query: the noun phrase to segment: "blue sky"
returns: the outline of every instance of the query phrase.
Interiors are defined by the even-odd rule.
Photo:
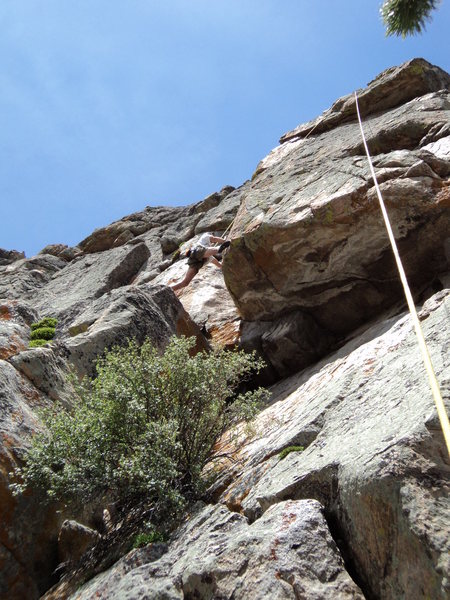
[[[423,35],[405,39],[386,38],[379,14],[380,0],[75,0],[2,0],[0,7],[0,197],[1,205],[0,248],[22,250],[30,257],[49,243],[76,244],[97,228],[150,205],[182,205],[195,202],[226,185],[238,186],[251,176],[258,162],[276,145],[281,134],[320,114],[337,98],[363,86],[384,69],[419,55],[450,72],[450,1],[444,0]]]

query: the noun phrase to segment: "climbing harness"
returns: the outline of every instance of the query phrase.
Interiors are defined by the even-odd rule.
[[[397,247],[387,212],[378,183],[373,166],[363,129],[359,108],[357,93],[355,93],[356,110],[364,146],[383,217],[396,262],[402,284],[420,348],[437,410],[447,449],[450,456],[450,424],[440,390],[420,323],[410,289]]]

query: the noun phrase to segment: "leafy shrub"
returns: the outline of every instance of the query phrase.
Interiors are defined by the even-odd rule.
[[[31,340],[52,340],[55,334],[55,329],[50,327],[41,327],[39,328],[31,331]]]
[[[291,446],[284,448],[279,454],[279,456],[280,460],[284,459],[287,455],[293,452],[300,452],[304,450],[304,446]]]
[[[34,323],[31,324],[31,330],[33,331],[37,329],[45,327],[49,327],[55,329],[57,324],[57,318],[46,317],[44,318],[38,322]]]
[[[96,378],[83,380],[77,387],[77,394],[71,412],[59,406],[42,411],[42,417],[47,431],[34,436],[23,467],[15,472],[23,481],[12,485],[15,493],[21,493],[29,486],[36,486],[47,490],[48,495],[70,503],[85,503],[104,495],[124,503],[135,497],[145,496],[154,506],[159,519],[168,519],[177,515],[187,502],[200,494],[203,486],[202,469],[209,459],[216,439],[228,428],[241,419],[251,420],[267,391],[261,389],[236,396],[236,388],[254,371],[258,372],[264,364],[251,353],[218,351],[190,356],[196,338],[173,338],[161,356],[148,340],[140,348],[133,340],[124,348],[115,347],[96,363]]]

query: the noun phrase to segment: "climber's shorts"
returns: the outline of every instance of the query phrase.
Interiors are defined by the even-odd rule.
[[[203,266],[206,261],[204,255],[207,249],[202,246],[198,246],[193,248],[187,262],[189,266],[197,269],[197,271]]]

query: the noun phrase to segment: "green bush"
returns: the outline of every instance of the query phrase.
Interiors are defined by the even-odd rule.
[[[52,340],[55,334],[55,329],[50,327],[41,327],[39,328],[31,331],[31,337],[30,335],[31,340]]]
[[[29,348],[41,347],[44,346],[49,343],[49,340],[41,339],[37,339],[35,340],[31,340],[29,343]]]
[[[148,532],[142,532],[137,535],[136,536],[133,543],[133,548],[140,548],[147,545],[151,543],[161,542],[165,542],[168,538],[164,534],[156,530],[152,530]]]
[[[53,339],[57,322],[57,319],[49,317],[47,317],[37,322],[31,324],[31,340],[29,343],[29,347],[32,348],[43,346]]]
[[[31,324],[31,330],[33,331],[37,329],[45,327],[49,327],[55,329],[57,324],[57,318],[46,317],[44,318],[38,322],[34,323]]]
[[[304,446],[291,446],[284,448],[279,454],[279,456],[280,460],[284,459],[287,455],[293,452],[300,452],[304,450]]]
[[[50,497],[55,497],[69,503],[83,503],[106,496],[123,504],[133,498],[144,497],[154,504],[156,514],[165,519],[176,516],[187,502],[199,496],[205,483],[201,474],[218,436],[239,420],[252,418],[267,392],[261,389],[236,396],[236,388],[254,371],[258,372],[264,364],[251,353],[218,351],[190,356],[196,338],[172,338],[162,357],[148,340],[140,348],[133,340],[124,348],[115,347],[96,363],[97,377],[86,379],[77,386],[77,394],[71,412],[58,405],[41,413],[47,431],[34,436],[23,466],[15,472],[22,482],[11,485],[17,495],[30,486],[44,488]]]

